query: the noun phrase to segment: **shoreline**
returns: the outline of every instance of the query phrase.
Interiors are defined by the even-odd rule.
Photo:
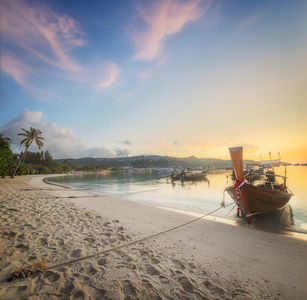
[[[256,220],[252,225],[247,225],[244,218],[237,218],[222,216],[211,215],[211,212],[207,213],[200,213],[193,211],[183,210],[176,208],[152,204],[144,204],[144,205],[157,208],[176,212],[180,214],[184,214],[194,216],[196,219],[204,215],[208,221],[209,220],[226,224],[234,226],[247,226],[253,229],[258,230],[274,233],[300,239],[307,241],[307,231],[299,228],[282,227],[280,228],[265,225],[261,224],[261,220],[258,225]],[[51,177],[63,176],[63,174],[55,174],[53,175],[39,175],[44,177],[43,182],[50,185],[58,186],[62,188],[69,189],[72,191],[78,191],[86,193],[90,195],[95,195],[92,197],[107,197],[123,199],[118,195],[105,195],[97,194],[93,191],[89,189],[81,188],[83,189],[76,189],[70,186],[50,181],[48,181],[48,178]],[[125,199],[123,200],[126,201],[142,205],[142,203]],[[64,174],[67,175],[75,175],[73,174]],[[87,208],[91,209],[92,205]],[[78,195],[73,197],[78,198]]]
[[[17,296],[23,297],[27,295],[33,297],[47,295],[46,288],[52,285],[56,296],[81,294],[94,299],[124,299],[125,294],[137,300],[143,294],[143,299],[179,299],[183,297],[187,299],[197,299],[203,296],[218,299],[260,299],[300,299],[306,295],[305,279],[307,274],[305,267],[307,258],[307,242],[296,238],[257,230],[243,226],[234,226],[202,219],[183,228],[127,248],[106,256],[100,256],[70,265],[62,271],[71,276],[65,276],[58,270],[54,270],[50,276],[39,274],[34,278],[5,284],[0,290],[0,296],[4,299],[12,299]],[[179,225],[196,217],[173,211],[125,201],[118,198],[106,196],[95,196],[85,191],[73,190],[44,183],[41,176],[35,175],[11,180],[0,180],[2,192],[6,195],[1,197],[1,221],[5,219],[1,239],[5,246],[1,246],[1,253],[4,259],[0,261],[0,274],[2,283],[9,270],[25,265],[22,256],[40,258],[35,251],[52,252],[45,255],[54,261],[71,258],[75,255],[93,254],[109,247],[123,244]],[[13,230],[15,224],[6,216],[11,208],[11,200],[22,213],[22,222],[31,225]],[[43,211],[41,217],[34,220],[32,225],[27,221],[30,213],[24,202]],[[84,286],[104,286],[103,298],[95,298],[93,288],[87,291]],[[37,244],[46,238],[45,250]],[[51,228],[54,235],[46,239],[47,231]],[[45,222],[47,227],[40,227],[34,222]],[[35,232],[40,238],[29,239]],[[25,193],[25,186],[35,188]],[[82,267],[96,270],[82,272]],[[42,289],[36,292],[39,281]],[[99,227],[97,219],[105,225]],[[66,230],[66,234],[61,233],[62,227]],[[49,277],[57,278],[51,283]],[[22,240],[21,235],[29,237]],[[57,244],[60,239],[64,245]],[[20,290],[21,284],[25,290]],[[86,238],[92,242],[85,242]]]

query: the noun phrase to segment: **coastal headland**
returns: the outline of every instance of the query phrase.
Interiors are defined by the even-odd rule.
[[[236,226],[214,221],[214,215],[142,242],[133,242],[191,221],[195,219],[195,215],[184,214],[179,211],[139,204],[108,196],[98,196],[82,191],[46,184],[42,179],[47,176],[35,175],[0,179],[0,299],[173,299],[305,299],[307,292],[306,281],[307,241],[290,236],[257,230],[250,226]],[[21,280],[7,281],[7,277],[16,269],[33,264],[40,260],[45,260],[49,267],[54,267]],[[104,251],[110,249],[108,253],[60,266],[56,265]]]

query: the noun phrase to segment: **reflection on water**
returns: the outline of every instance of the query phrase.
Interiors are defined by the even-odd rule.
[[[194,186],[198,186],[196,185],[207,183],[208,187],[210,187],[210,181],[206,178],[202,179],[199,179],[194,181],[192,180],[181,180],[173,181],[175,180],[170,180],[173,187],[177,186],[175,185],[180,185],[181,187]]]
[[[289,166],[286,173],[287,179],[287,187],[293,192],[294,196],[292,196],[289,202],[289,206],[291,207],[291,211],[293,216],[293,225],[289,228],[294,228],[299,231],[303,232],[307,232],[307,166]],[[284,167],[279,167],[274,170],[276,174],[285,176],[285,171]]]
[[[276,232],[277,233],[283,230],[291,230],[294,225],[294,217],[291,205],[287,204],[283,209],[268,213],[264,214],[258,215],[254,222],[250,225],[252,227],[263,230],[268,230],[272,232]]]
[[[171,181],[167,174],[148,173],[130,173],[126,172],[77,174],[68,176],[63,176],[48,178],[49,181],[67,185],[76,188],[87,189],[89,192],[101,195],[109,195],[119,197],[123,199],[140,203],[172,209],[180,210],[186,213],[192,213],[205,214],[219,207],[223,196],[223,190],[228,186],[233,184],[231,177],[232,171],[225,171],[224,173],[216,174],[208,174],[206,179],[199,181]],[[299,232],[307,233],[307,204],[306,199],[307,167],[296,167],[292,166],[287,168],[287,185],[294,194],[289,203],[283,210],[278,211],[267,214],[259,215],[253,224],[248,226],[276,232],[280,230],[295,230]],[[232,205],[213,214],[216,216],[234,220],[240,224],[247,226],[244,219],[238,219]],[[275,168],[275,174],[284,175],[284,168]],[[226,204],[234,203],[226,192]]]

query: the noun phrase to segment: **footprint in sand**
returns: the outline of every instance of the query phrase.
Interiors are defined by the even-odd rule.
[[[75,287],[73,284],[74,283],[68,283],[67,285],[63,287],[62,292],[63,294],[67,296],[67,295],[71,294],[71,293]]]
[[[77,291],[74,293],[73,292],[72,299],[80,299],[78,298],[82,299],[85,299],[85,296],[83,292],[79,290]]]
[[[117,235],[118,239],[121,241],[126,241],[126,237],[124,235],[118,234]]]
[[[15,237],[17,233],[13,231],[11,231],[10,233],[9,231],[8,237],[10,238],[14,238]]]
[[[128,263],[133,261],[133,260],[130,256],[126,255],[127,256],[122,256],[123,261],[128,262]]]
[[[42,246],[46,246],[48,243],[47,239],[45,238],[41,238],[40,241],[39,241]]]
[[[37,256],[36,255],[32,255],[28,257],[27,260],[28,261],[36,260],[37,258]]]
[[[25,240],[25,236],[24,233],[19,235],[18,234],[17,241],[21,242]]]
[[[62,239],[58,239],[57,244],[59,246],[64,246],[64,240]]]
[[[43,277],[52,283],[53,283],[59,280],[60,278],[60,274],[56,272],[50,271],[46,271],[45,270],[44,275]]]
[[[236,289],[233,294],[233,298],[240,299],[255,299],[253,295],[247,291],[240,289]]]
[[[197,265],[196,267],[195,263],[191,262],[189,264],[188,262],[188,266],[191,268],[189,269],[197,269]]]
[[[131,299],[131,297],[137,297],[139,293],[138,289],[133,285],[131,281],[127,280],[126,279],[123,283],[122,281],[123,287],[123,291],[125,296],[126,294],[127,299]]]
[[[150,265],[146,267],[146,272],[151,275],[160,275],[160,273],[154,266]]]
[[[106,296],[107,292],[106,290],[101,288],[102,287],[96,287],[95,285],[91,284],[92,285],[88,285],[89,294],[95,299],[105,299],[105,294]]]
[[[160,282],[164,284],[168,284],[170,282],[168,278],[164,276],[159,276],[159,278]]]
[[[101,258],[103,259],[99,259],[97,262],[97,263],[99,266],[103,266],[106,265],[107,261],[106,258]]]
[[[29,227],[29,229],[33,229],[33,226],[31,224],[27,223],[23,225],[25,226],[23,227]]]
[[[25,252],[29,250],[29,246],[21,243],[15,246],[15,247],[21,251],[21,252]]]
[[[90,243],[94,243],[95,241],[95,239],[91,237],[86,237],[88,238],[84,238],[84,241],[86,241]]]
[[[36,283],[35,287],[34,292],[38,292],[41,291],[42,288],[45,282],[44,281],[44,280],[39,279]]]
[[[213,284],[211,281],[207,280],[204,282],[203,283],[206,287],[208,289],[211,291],[215,292],[220,295],[224,295],[225,291],[223,288],[216,284]]]
[[[143,257],[148,257],[149,256],[149,252],[141,249],[140,251],[140,255]]]
[[[70,254],[71,257],[77,258],[81,257],[82,253],[82,250],[80,249],[75,249],[77,250],[73,250]]]
[[[192,283],[189,278],[185,277],[182,277],[178,279],[178,280],[180,284],[184,290],[184,291],[189,293],[193,293],[194,289],[195,289]]]
[[[185,269],[185,266],[178,260],[173,260],[173,263],[177,265],[180,269]]]
[[[27,290],[27,286],[13,286],[9,287],[6,291],[6,293],[11,293],[9,292],[15,291],[12,293],[16,294],[20,294],[26,291]]]
[[[153,264],[157,264],[161,262],[157,259],[153,257],[152,259],[151,257],[151,261]]]
[[[92,264],[93,263],[86,263],[85,266],[86,274],[90,275],[94,275],[98,272],[97,269],[95,269]]]
[[[122,226],[121,226],[116,230],[119,231],[124,231],[124,227]]]

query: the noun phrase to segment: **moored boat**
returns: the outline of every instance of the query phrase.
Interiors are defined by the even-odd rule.
[[[243,169],[243,147],[236,147],[234,148],[229,148],[230,154],[233,164],[236,180],[235,186],[232,186],[225,189],[231,197],[238,205],[238,216],[241,210],[246,217],[248,223],[251,223],[255,219],[258,214],[266,213],[281,209],[285,206],[293,195],[286,185],[286,176],[281,176],[274,173],[263,173],[266,178],[264,183],[255,186],[246,182]],[[284,181],[281,185],[276,181],[276,177],[281,177]],[[279,164],[285,166],[285,173],[287,164]]]
[[[172,174],[171,177],[172,180],[201,180],[206,178],[208,172],[204,170],[200,167],[198,167],[194,169],[190,168],[186,168],[181,172]]]
[[[198,167],[194,169],[194,170],[190,168],[186,168],[182,173],[182,180],[200,180],[206,178],[208,172],[204,170],[200,167]]]

